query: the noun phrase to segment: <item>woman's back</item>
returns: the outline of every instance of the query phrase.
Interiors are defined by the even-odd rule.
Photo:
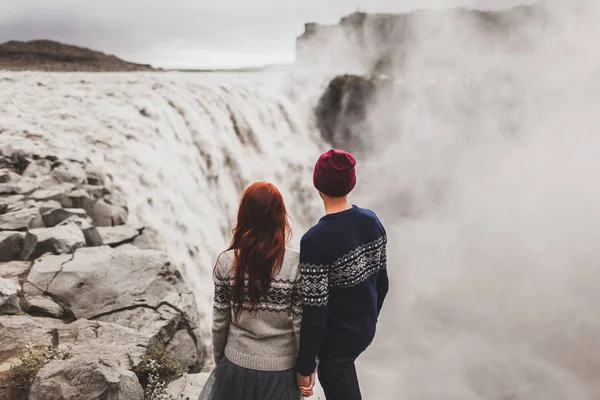
[[[244,368],[262,371],[283,371],[294,367],[297,355],[297,346],[300,328],[301,310],[300,276],[299,269],[299,253],[287,247],[281,268],[272,280],[269,288],[257,304],[251,302],[247,288],[247,280],[239,304],[234,304],[232,298],[233,273],[232,268],[235,258],[234,250],[226,251],[219,256],[215,270],[215,291],[213,325],[213,346],[216,361],[220,360],[223,354],[233,363]],[[233,311],[234,307],[240,309],[236,317]]]

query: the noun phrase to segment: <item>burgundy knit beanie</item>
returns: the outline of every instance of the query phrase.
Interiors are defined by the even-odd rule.
[[[320,156],[314,168],[313,181],[315,188],[324,194],[331,197],[341,197],[345,196],[352,191],[356,183],[356,177],[355,170],[356,160],[351,154],[342,150],[335,149],[331,149]]]

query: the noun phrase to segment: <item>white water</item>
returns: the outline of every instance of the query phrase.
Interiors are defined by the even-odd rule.
[[[298,117],[298,111],[311,95],[306,90],[293,92],[304,85],[288,75],[280,82],[277,75],[244,74],[240,75],[167,73],[145,74],[86,74],[0,73],[0,147],[8,146],[87,161],[109,174],[116,190],[123,192],[128,200],[131,223],[141,222],[159,233],[165,249],[191,285],[206,322],[204,331],[209,341],[212,298],[212,268],[218,254],[228,246],[241,192],[249,183],[258,180],[270,180],[283,192],[297,232],[301,234],[318,217],[319,205],[311,181],[313,163],[323,146],[318,136],[312,134],[307,121]],[[298,246],[298,236],[291,243]]]

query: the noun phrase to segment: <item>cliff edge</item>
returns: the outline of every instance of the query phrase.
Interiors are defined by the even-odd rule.
[[[11,41],[0,44],[0,70],[25,71],[72,72],[115,72],[148,71],[155,70],[152,66],[127,62],[116,57],[81,47],[70,45],[48,40],[36,40],[27,42]]]

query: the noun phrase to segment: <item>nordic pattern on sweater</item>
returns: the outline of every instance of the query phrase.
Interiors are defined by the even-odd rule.
[[[303,310],[297,371],[304,376],[308,376],[315,370],[317,357],[355,358],[366,349],[374,338],[377,320],[389,287],[386,250],[387,240],[385,229],[375,214],[369,210],[354,206],[349,210],[325,216],[302,237],[300,252],[300,270],[302,277],[302,290]]]
[[[286,249],[281,269],[274,278],[270,287],[257,306],[252,305],[247,291],[243,291],[242,300],[239,304],[233,304],[232,295],[233,276],[232,267],[235,256],[234,251],[226,251],[219,256],[214,274],[213,339],[213,350],[216,363],[224,356],[233,363],[244,368],[265,371],[280,371],[293,368],[296,361],[300,329],[301,310],[301,282],[299,268],[299,256],[297,251]],[[233,309],[240,307],[239,318],[234,319]]]
[[[325,306],[328,302],[330,288],[352,287],[362,282],[371,276],[386,268],[386,250],[387,238],[384,236],[365,244],[340,257],[329,266],[306,263],[300,263],[300,269],[303,281],[302,299],[304,304],[312,306]]]

